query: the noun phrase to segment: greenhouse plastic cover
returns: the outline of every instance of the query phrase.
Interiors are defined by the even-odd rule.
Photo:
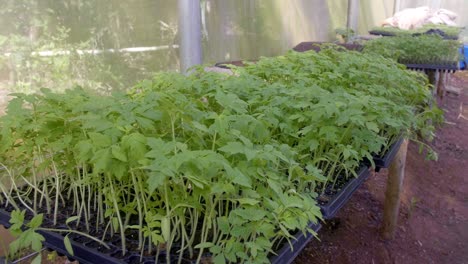
[[[387,19],[382,23],[382,26],[389,26],[396,27],[402,29],[411,29],[418,28],[424,25],[429,23],[436,24],[444,24],[452,26],[456,26],[455,19],[457,18],[457,14],[451,11],[444,9],[432,10],[426,6],[421,7],[405,9],[401,11],[394,14],[394,16]]]

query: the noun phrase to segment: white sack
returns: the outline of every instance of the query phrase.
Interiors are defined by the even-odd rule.
[[[421,7],[405,9],[401,11],[394,14],[394,16],[387,19],[382,23],[382,26],[389,26],[407,30],[421,27],[426,24],[430,23],[437,24],[443,24],[452,26],[456,26],[455,19],[457,18],[457,14],[451,11],[444,9],[432,10],[426,6]]]

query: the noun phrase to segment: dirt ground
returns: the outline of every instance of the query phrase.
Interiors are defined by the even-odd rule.
[[[367,181],[354,195],[350,201],[339,213],[336,219],[322,228],[318,235],[321,241],[313,240],[296,259],[295,264],[315,263],[358,264],[362,263],[379,264],[394,263],[399,264],[414,263],[459,264],[468,263],[468,110],[468,71],[453,77],[450,84],[457,89],[462,89],[460,94],[448,93],[441,104],[446,114],[446,123],[438,130],[436,140],[431,144],[439,154],[439,161],[426,161],[418,152],[417,146],[411,142],[408,151],[403,194],[399,220],[399,227],[394,240],[384,241],[380,239],[379,230],[382,219],[384,195],[387,175],[385,170],[370,177]],[[48,262],[44,253],[43,263],[67,263],[66,258],[60,258]],[[5,235],[0,228],[0,240],[4,239]]]
[[[321,241],[311,241],[297,258],[295,264],[315,263],[354,264],[385,264],[389,263],[402,264],[446,264],[461,264],[468,263],[468,72],[455,74],[450,83],[456,92],[460,88],[460,94],[446,93],[441,105],[445,113],[445,123],[437,132],[437,138],[430,144],[439,154],[439,161],[426,161],[424,156],[420,155],[416,144],[410,143],[408,150],[403,193],[399,219],[399,226],[394,241],[383,241],[379,234],[383,213],[383,205],[386,182],[387,171],[382,171],[370,177],[367,181],[354,195],[350,201],[339,213],[336,219],[322,228],[318,235]]]

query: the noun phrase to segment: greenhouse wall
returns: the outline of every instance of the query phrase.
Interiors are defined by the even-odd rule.
[[[75,84],[104,91],[127,89],[143,78],[148,78],[158,71],[178,71],[180,66],[177,1],[153,0],[120,1],[112,5],[105,1],[93,0],[42,1],[32,0],[21,1],[5,0],[0,18],[0,89],[6,87],[25,92],[31,92],[42,86],[58,90],[66,89]],[[256,59],[262,56],[273,56],[282,54],[302,41],[336,41],[335,28],[346,28],[348,0],[268,0],[201,0],[201,9],[203,61],[209,64],[224,61]],[[359,4],[358,21],[358,33],[363,34],[394,13],[395,0],[361,0]],[[466,27],[468,18],[461,15],[468,12],[468,0],[432,1],[403,0],[399,2],[401,8],[429,5],[437,8],[441,7],[457,11],[460,15],[458,22]],[[48,54],[57,50],[64,53],[58,56],[31,56],[36,50]],[[130,52],[127,48],[140,48],[145,52]],[[75,50],[84,50],[90,53],[76,54]]]

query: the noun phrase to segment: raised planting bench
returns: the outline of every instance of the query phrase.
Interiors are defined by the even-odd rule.
[[[428,63],[402,62],[402,64],[406,65],[408,69],[414,70],[433,71],[450,72],[454,72],[460,70],[465,70],[467,66],[468,60],[468,51],[467,45],[463,45],[459,50],[461,57],[459,61],[452,61],[428,64]],[[319,45],[328,43],[324,42],[301,42],[292,49],[298,52],[303,52],[307,51],[312,50],[319,52],[320,50]],[[358,44],[336,44],[352,51],[362,51],[365,46]]]

